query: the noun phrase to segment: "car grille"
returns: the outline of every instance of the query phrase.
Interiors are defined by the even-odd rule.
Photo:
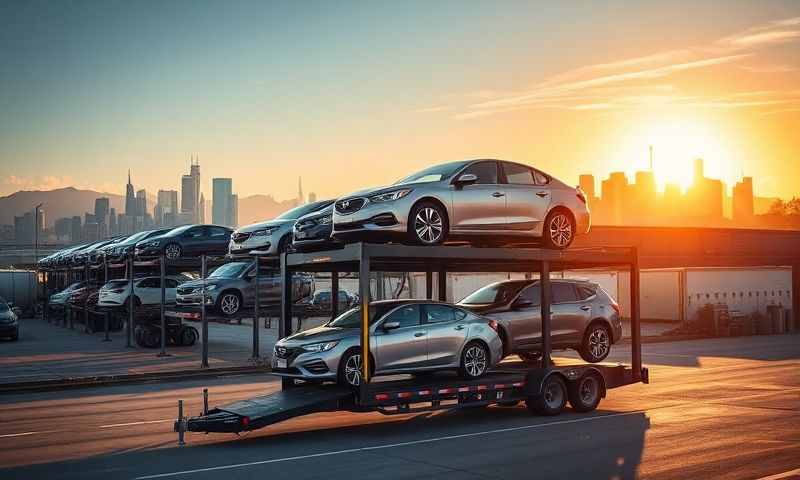
[[[337,201],[335,205],[336,211],[341,214],[348,214],[353,213],[359,210],[363,207],[366,202],[366,200],[362,198],[354,198],[352,199],[348,199]]]
[[[235,243],[240,243],[244,242],[250,238],[251,234],[252,233],[247,233],[237,232],[233,234],[232,233],[232,238]]]
[[[317,222],[313,219],[308,219],[301,222],[299,222],[295,225],[295,229],[299,231],[303,231],[304,230],[312,227],[316,225]]]
[[[185,295],[193,293],[196,289],[193,287],[188,287],[180,288],[180,286],[177,290],[177,294],[181,295]]]
[[[291,361],[303,352],[302,348],[292,347],[275,346],[274,352],[276,357],[286,359]]]

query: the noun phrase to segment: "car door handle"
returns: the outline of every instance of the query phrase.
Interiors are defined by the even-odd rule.
[[[536,195],[542,198],[547,197],[549,193],[545,191],[540,191],[536,193]]]
[[[584,311],[588,311],[591,310],[591,307],[586,305],[582,306],[579,308]]]
[[[424,332],[416,332],[415,334],[414,332],[414,337],[421,337],[426,335],[426,333]]]
[[[495,192],[491,195],[496,198],[497,198],[505,196],[505,194],[501,192]]]
[[[463,325],[457,325],[454,329],[459,331],[464,329],[466,327]]]

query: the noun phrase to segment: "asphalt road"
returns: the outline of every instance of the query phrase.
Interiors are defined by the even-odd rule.
[[[278,389],[278,383],[262,377],[246,376],[206,381],[112,387],[0,397],[0,479],[109,479],[212,479],[224,478],[305,479],[406,478],[435,477],[460,478],[700,478],[771,479],[800,478],[800,336],[785,335],[644,345],[645,362],[651,369],[651,384],[630,386],[611,391],[595,413],[587,414],[566,413],[550,418],[531,416],[524,407],[484,409],[386,417],[376,413],[327,413],[300,418],[242,436],[187,434],[187,446],[178,448],[172,426],[178,399],[185,399],[190,415],[201,411],[201,387],[209,386],[212,406]],[[622,361],[630,354],[621,346],[614,355]]]

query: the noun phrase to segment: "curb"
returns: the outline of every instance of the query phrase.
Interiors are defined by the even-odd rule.
[[[129,374],[83,377],[73,377],[60,379],[0,384],[0,395],[18,393],[52,391],[83,388],[141,383],[190,380],[209,378],[227,375],[239,375],[257,373],[269,373],[271,369],[265,366],[242,366],[240,367],[212,368],[192,370],[183,370],[136,374]]]
[[[717,338],[712,336],[697,334],[695,335],[666,335],[642,336],[641,339],[642,344],[663,343],[702,339]],[[625,337],[618,343],[623,344],[631,344],[631,337]]]

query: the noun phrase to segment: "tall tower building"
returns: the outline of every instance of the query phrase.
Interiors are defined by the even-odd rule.
[[[230,226],[234,226],[233,219],[233,203],[232,182],[232,178],[214,178],[212,181],[212,223],[219,225]]]
[[[131,181],[131,174],[129,169],[128,174],[128,182],[126,188],[125,215],[132,216],[136,215],[137,206],[134,192],[134,188]]]
[[[743,177],[741,182],[736,183],[733,189],[733,209],[732,213],[733,221],[738,225],[746,225],[752,222],[754,215],[754,202],[752,177]]]
[[[590,202],[595,196],[595,182],[593,174],[583,174],[579,176],[579,186],[586,195]]]
[[[198,215],[198,219],[197,223],[201,223],[202,224],[206,223],[205,212],[205,199],[203,194],[201,192],[199,200]]]
[[[199,161],[191,157],[190,174],[182,176],[181,187],[181,213],[190,220],[191,224],[200,222],[200,170]]]

